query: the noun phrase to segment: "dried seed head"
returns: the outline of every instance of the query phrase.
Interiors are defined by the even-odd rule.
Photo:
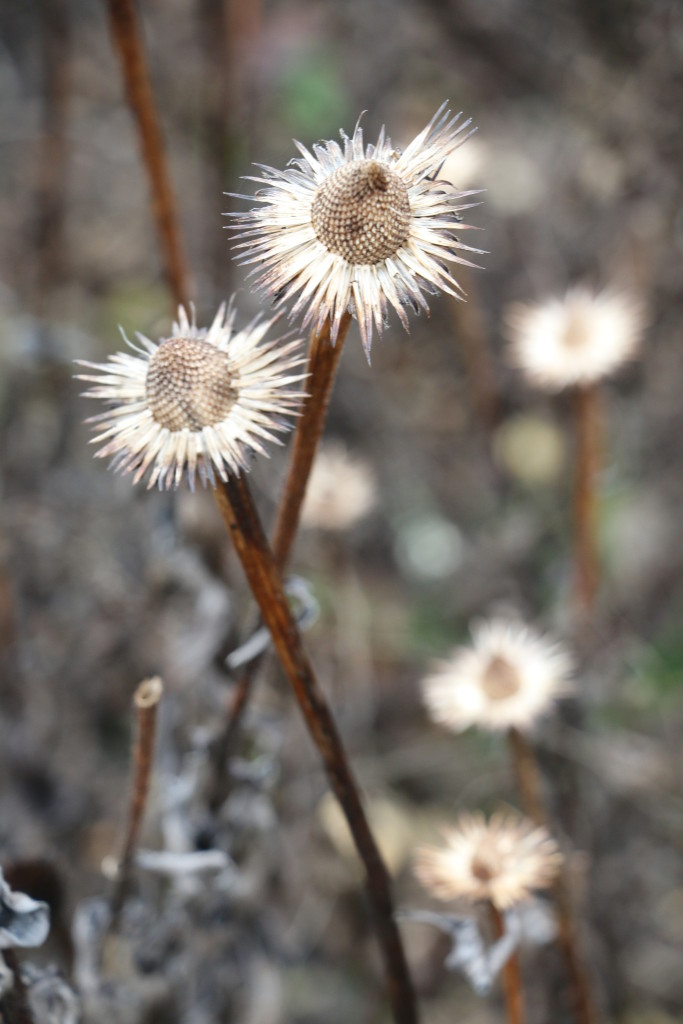
[[[172,431],[187,429],[196,430],[215,425],[227,417],[237,398],[234,368],[228,355],[208,342],[194,338],[174,337],[162,342],[150,359],[146,380],[146,396],[148,408],[157,422]]]
[[[254,322],[242,332],[233,332],[234,310],[222,304],[209,328],[199,328],[181,306],[171,337],[156,343],[138,334],[136,344],[125,339],[135,353],[115,353],[104,365],[78,361],[91,372],[80,376],[95,385],[85,395],[105,402],[109,409],[91,418],[97,432],[94,442],[101,445],[96,456],[110,458],[113,469],[133,473],[135,484],[149,472],[148,487],[158,485],[160,489],[176,487],[185,474],[192,489],[197,475],[205,486],[248,468],[252,452],[265,452],[264,442],[278,442],[277,434],[287,429],[286,417],[294,413],[302,397],[299,341],[263,340],[272,322]]]
[[[503,910],[529,898],[535,890],[549,887],[558,873],[562,860],[560,849],[545,828],[535,826],[531,821],[513,812],[494,814],[488,822],[482,813],[462,813],[452,827],[443,829],[445,844],[439,847],[426,846],[418,849],[415,860],[415,873],[420,883],[437,898],[448,901],[464,901],[469,903],[486,900]]]
[[[254,265],[255,282],[279,304],[289,305],[292,319],[304,310],[303,325],[319,331],[329,316],[331,342],[335,343],[343,317],[349,311],[357,316],[364,348],[369,357],[373,330],[381,332],[390,306],[408,330],[408,312],[430,311],[423,292],[444,292],[463,299],[465,294],[450,270],[454,263],[470,264],[470,253],[482,252],[462,242],[462,234],[470,228],[462,222],[462,212],[470,207],[472,192],[460,192],[440,175],[444,162],[468,136],[469,120],[459,124],[460,114],[452,116],[445,103],[422,131],[400,152],[382,129],[375,144],[365,144],[360,123],[350,138],[342,132],[342,144],[329,140],[313,146],[312,152],[297,142],[300,155],[283,170],[261,166],[256,210],[231,213],[241,262]]]
[[[401,178],[387,166],[375,160],[361,160],[340,167],[324,180],[317,192],[311,210],[312,224],[318,239],[331,251],[340,255],[350,263],[365,265],[375,264],[394,255],[406,240],[410,223],[410,207],[407,188]]]
[[[511,663],[499,655],[494,655],[482,674],[481,683],[482,688],[487,697],[493,701],[507,700],[519,691],[521,684],[520,674]]]
[[[554,298],[532,305],[514,304],[508,310],[505,317],[510,341],[510,358],[534,385],[549,391],[558,391],[567,386],[592,384],[610,374],[635,355],[642,338],[647,320],[644,305],[631,294],[608,290],[596,293],[582,286],[571,289],[562,298]]]
[[[458,732],[474,726],[493,731],[515,728],[527,730],[552,707],[555,700],[570,691],[571,659],[559,646],[525,626],[513,621],[493,620],[477,624],[472,631],[472,645],[457,648],[449,659],[437,664],[433,672],[423,682],[424,701],[430,716],[438,723]]]

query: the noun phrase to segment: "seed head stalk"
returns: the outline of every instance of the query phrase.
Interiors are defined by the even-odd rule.
[[[176,306],[187,305],[188,291],[188,277],[186,260],[182,245],[176,208],[160,123],[151,86],[144,45],[134,0],[106,0],[112,36],[121,67],[127,98],[137,125],[142,156],[149,180],[154,215],[165,265],[165,271]]]
[[[332,788],[341,805],[366,873],[367,887],[389,987],[389,996],[396,1024],[416,1024],[417,1009],[401,939],[395,920],[389,876],[367,821],[357,785],[351,771],[341,739],[323,692],[320,687],[283,591],[277,564],[268,544],[244,476],[230,475],[226,483],[220,483],[215,492],[217,504],[240,559],[251,590],[259,605],[264,622],[270,631],[277,654],[299,704],[311,736],[320,754]]]
[[[525,1019],[523,990],[518,953],[514,952],[503,967],[502,980],[506,1011],[507,1024],[524,1024]],[[503,915],[493,902],[489,902],[489,909],[495,938],[499,939],[503,937],[505,930]]]
[[[564,957],[571,986],[575,1017],[579,1024],[595,1024],[598,1020],[589,978],[580,951],[565,861],[563,861],[551,890],[558,918],[558,943]],[[508,739],[513,763],[513,767],[525,812],[537,824],[548,829],[549,823],[543,797],[541,776],[535,751],[526,736],[516,728],[508,730]]]
[[[272,547],[274,560],[281,573],[286,567],[298,529],[302,507],[315,456],[321,440],[337,368],[352,317],[347,311],[342,318],[335,345],[331,345],[329,317],[320,331],[313,331],[310,338],[307,365],[308,397],[304,401],[295,432],[287,475],[277,514]],[[220,803],[228,755],[237,735],[251,695],[253,682],[263,658],[258,658],[242,672],[233,692],[224,729],[214,748],[213,760],[214,772],[210,802],[214,804]],[[255,629],[256,622],[253,618],[249,624]]]
[[[574,491],[575,551],[575,599],[579,616],[585,620],[593,612],[598,590],[600,574],[597,541],[597,477],[600,466],[600,397],[597,383],[576,386],[574,393],[574,401],[576,440],[576,457]]]

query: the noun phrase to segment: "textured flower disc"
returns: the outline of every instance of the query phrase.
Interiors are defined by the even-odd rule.
[[[560,849],[547,830],[516,814],[495,814],[488,822],[482,813],[465,813],[458,818],[452,827],[442,829],[445,842],[441,847],[424,846],[417,851],[414,866],[416,875],[421,884],[437,898],[445,901],[466,902],[490,901],[501,911],[527,899],[537,890],[549,887],[557,876],[562,860]]]
[[[571,661],[567,653],[556,644],[518,623],[495,620],[479,624],[472,630],[472,646],[457,648],[448,659],[437,664],[431,674],[423,682],[424,701],[430,715],[434,721],[458,732],[474,726],[493,731],[515,728],[526,730],[551,708],[555,700],[571,692]]]
[[[261,206],[245,213],[231,213],[241,264],[255,264],[256,284],[281,304],[294,300],[291,317],[305,310],[303,323],[319,330],[328,316],[332,324],[331,337],[334,344],[343,314],[350,309],[358,319],[364,347],[369,358],[374,324],[380,333],[390,305],[408,330],[407,309],[429,311],[423,293],[444,291],[461,299],[464,293],[449,269],[452,263],[472,265],[462,252],[483,252],[463,244],[457,235],[470,227],[461,223],[461,212],[477,204],[463,201],[477,192],[462,192],[437,177],[444,160],[466,139],[469,121],[459,124],[460,114],[452,116],[445,103],[426,127],[401,154],[381,130],[376,144],[364,146],[362,130],[358,124],[351,139],[341,132],[343,145],[329,141],[313,146],[313,152],[296,142],[302,158],[293,160],[284,171],[262,166],[262,176],[250,179],[262,186],[254,197]]]
[[[595,294],[582,286],[571,290],[562,298],[555,298],[536,305],[514,305],[509,309],[506,318],[511,345],[510,360],[522,370],[532,384],[549,391],[558,391],[568,386],[593,383],[608,375],[634,356],[640,343],[646,322],[645,311],[641,303],[629,295],[607,291]]]
[[[171,337],[156,344],[138,333],[139,347],[124,339],[137,354],[117,353],[105,364],[79,363],[98,372],[79,377],[97,384],[85,396],[104,400],[111,408],[90,420],[99,432],[92,442],[102,444],[96,456],[112,458],[113,469],[134,473],[135,484],[150,470],[148,488],[157,484],[160,489],[178,485],[185,471],[193,489],[197,473],[203,483],[215,484],[215,471],[223,479],[248,467],[250,451],[264,452],[262,441],[279,441],[275,434],[288,428],[282,417],[294,414],[303,394],[296,386],[304,377],[298,370],[304,358],[298,353],[299,340],[282,343],[282,339],[261,343],[272,322],[255,322],[244,331],[233,334],[234,311],[222,305],[209,329],[199,329],[181,307]]]

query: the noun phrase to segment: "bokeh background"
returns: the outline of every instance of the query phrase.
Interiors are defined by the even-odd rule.
[[[352,130],[361,111],[369,140],[384,123],[397,146],[411,140],[446,97],[479,128],[446,168],[456,185],[486,190],[468,220],[481,228],[482,269],[463,272],[467,306],[439,297],[406,336],[393,317],[367,366],[354,325],[341,362],[327,431],[372,469],[378,498],[371,513],[345,531],[305,529],[292,568],[311,582],[322,610],[307,640],[353,758],[404,907],[428,907],[409,871],[412,848],[461,809],[517,803],[505,744],[473,733],[456,739],[427,723],[418,684],[432,660],[466,637],[469,621],[496,611],[513,611],[554,632],[575,651],[581,695],[536,735],[557,831],[568,849],[584,943],[604,1020],[630,1024],[672,1024],[683,1019],[683,791],[680,750],[683,733],[683,485],[682,206],[683,6],[676,0],[354,0],[340,5],[327,0],[142,0],[140,10],[200,320],[235,291],[242,323],[261,308],[232,259],[220,215],[243,204],[222,193],[252,190],[239,180],[253,160],[281,167],[294,153],[292,136],[307,144]],[[156,780],[144,842],[155,849],[181,833],[186,848],[226,848],[239,866],[232,885],[209,876],[181,891],[143,877],[135,920],[103,971],[110,987],[84,1003],[84,1021],[376,1022],[387,1016],[356,865],[293,702],[272,665],[259,680],[228,799],[217,814],[203,800],[207,745],[220,728],[233,681],[223,659],[239,641],[249,599],[210,496],[137,492],[92,459],[73,359],[102,360],[119,346],[117,326],[163,337],[174,311],[163,274],[137,138],[112,49],[104,4],[91,0],[28,0],[0,6],[0,858],[24,889],[50,898],[55,925],[47,946],[26,959],[58,966],[72,985],[80,961],[69,934],[74,912],[108,891],[101,860],[118,851],[129,773],[132,692],[141,678],[159,672],[166,682]],[[596,613],[580,632],[572,619],[571,422],[569,402],[535,395],[506,363],[503,316],[510,301],[542,299],[579,281],[625,288],[648,303],[649,325],[640,359],[605,388],[599,531],[604,573]],[[406,923],[404,931],[426,1021],[499,1021],[498,996],[483,1000],[442,967],[447,947],[435,929]],[[572,1020],[559,956],[552,944],[523,953],[532,1020]],[[254,468],[254,487],[269,521],[284,474],[286,452]]]

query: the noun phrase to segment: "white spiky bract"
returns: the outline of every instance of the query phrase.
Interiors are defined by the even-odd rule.
[[[510,350],[511,361],[524,373],[532,384],[548,391],[559,391],[571,385],[589,385],[607,376],[634,356],[641,340],[646,320],[644,307],[640,301],[626,293],[610,290],[595,293],[585,286],[577,286],[565,294],[534,305],[516,304],[509,308],[506,318],[511,345]]]
[[[95,384],[84,396],[105,401],[110,409],[88,420],[97,432],[91,443],[101,445],[95,457],[112,458],[111,468],[122,473],[133,472],[135,484],[150,470],[147,487],[177,487],[185,471],[192,490],[197,474],[203,485],[216,483],[215,472],[222,480],[247,468],[251,451],[265,453],[263,441],[281,443],[276,434],[290,429],[285,417],[295,414],[304,393],[295,386],[306,376],[297,370],[301,365],[300,340],[263,339],[274,321],[253,321],[246,329],[233,334],[235,312],[231,305],[222,304],[209,328],[197,328],[193,310],[191,320],[181,306],[170,337],[155,343],[137,332],[137,345],[121,333],[133,353],[118,352],[102,365],[79,360],[78,364],[97,372],[78,376]]]
[[[328,316],[334,345],[344,311],[350,310],[358,319],[364,349],[369,359],[374,324],[380,334],[388,308],[393,307],[406,330],[410,329],[406,309],[430,311],[422,291],[445,292],[462,299],[465,293],[451,273],[450,264],[474,265],[460,253],[484,251],[463,244],[456,235],[471,227],[460,222],[460,213],[477,204],[464,201],[477,191],[462,192],[437,177],[444,161],[468,136],[469,120],[460,123],[461,113],[453,116],[445,103],[402,153],[395,149],[382,128],[375,145],[364,145],[362,129],[357,125],[351,139],[341,132],[342,145],[330,140],[313,146],[313,153],[296,141],[301,158],[293,159],[284,171],[261,165],[262,176],[247,178],[262,186],[255,196],[237,196],[257,200],[261,206],[248,212],[228,214],[235,222],[239,263],[256,265],[252,272],[257,286],[283,305],[296,298],[290,314],[292,318],[305,309],[303,323],[319,331]],[[362,186],[362,171],[367,171],[367,189],[360,199],[356,171]],[[361,253],[361,260],[348,259],[355,250]]]
[[[488,900],[501,911],[530,898],[536,890],[548,888],[558,874],[562,861],[562,855],[557,844],[546,829],[513,812],[495,813],[488,822],[482,812],[461,814],[453,826],[442,829],[445,842],[442,847],[425,846],[416,851],[414,870],[419,882],[439,900],[471,903]]]
[[[472,645],[457,648],[448,659],[437,663],[432,674],[423,681],[423,698],[430,717],[436,722],[456,732],[475,726],[493,732],[516,728],[525,732],[550,708],[555,700],[571,692],[571,658],[561,646],[521,623],[499,619],[478,623],[472,629]]]

